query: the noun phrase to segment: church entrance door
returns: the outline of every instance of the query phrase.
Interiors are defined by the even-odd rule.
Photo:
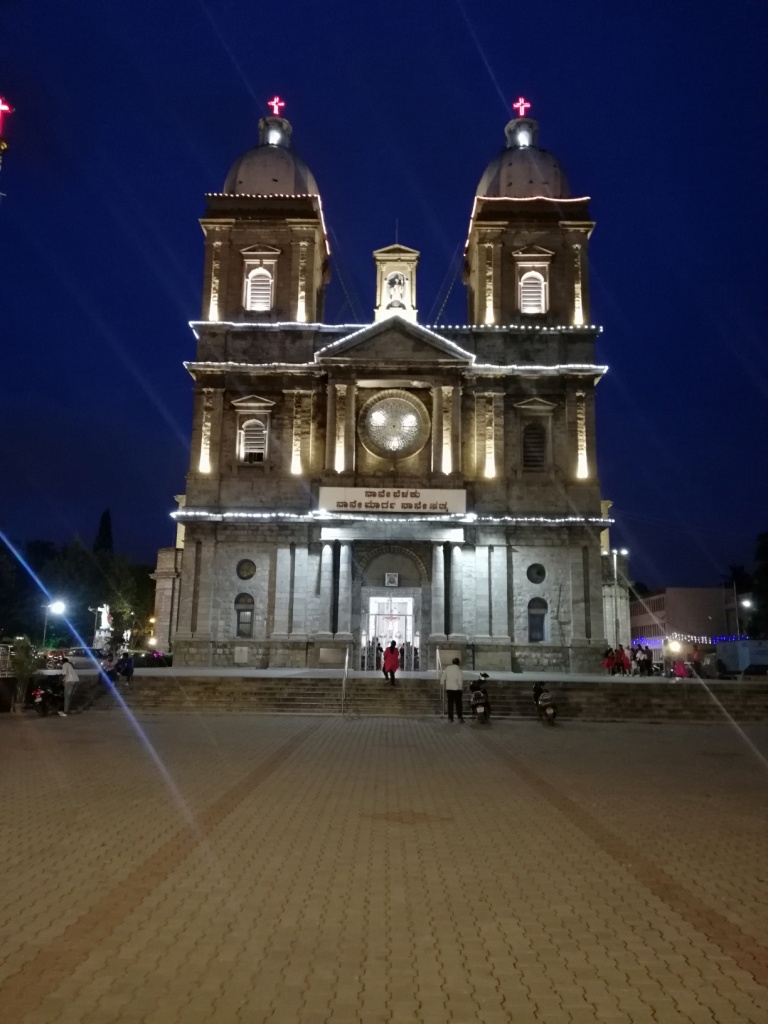
[[[400,654],[400,669],[408,671],[419,670],[419,632],[415,625],[414,606],[414,597],[404,596],[393,597],[388,596],[371,596],[368,601],[368,612],[361,631],[361,669],[366,670],[380,670],[383,650],[394,640]]]

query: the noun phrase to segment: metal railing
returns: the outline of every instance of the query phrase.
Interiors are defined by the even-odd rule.
[[[442,667],[439,649],[436,648],[436,673],[438,685],[440,693],[440,710],[441,716],[445,716],[445,691],[441,683]]]
[[[344,669],[342,683],[341,706],[341,714],[344,715],[346,708],[346,698],[347,680],[349,669],[350,647],[348,644],[346,648]]]

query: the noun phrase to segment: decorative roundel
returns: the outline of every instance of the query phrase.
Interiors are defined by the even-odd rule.
[[[370,452],[380,457],[395,460],[403,459],[415,454],[423,448],[429,436],[430,426],[427,410],[420,400],[408,392],[393,390],[379,393],[364,404],[359,417],[358,428],[363,443]]]
[[[243,580],[251,579],[256,574],[256,564],[250,559],[242,559],[237,564],[236,572],[238,577]]]
[[[527,576],[530,582],[535,584],[539,584],[543,583],[546,577],[546,571],[543,565],[536,563],[532,563],[527,570]]]

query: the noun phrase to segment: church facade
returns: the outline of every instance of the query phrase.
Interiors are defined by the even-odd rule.
[[[595,460],[594,389],[606,368],[595,363],[596,327],[590,323],[588,242],[593,228],[586,197],[572,197],[559,161],[538,146],[536,121],[522,116],[506,125],[506,146],[486,170],[476,192],[465,253],[468,325],[450,328],[420,324],[417,306],[417,251],[395,244],[374,252],[375,302],[371,324],[326,325],[322,309],[330,256],[320,197],[312,173],[293,151],[289,121],[275,115],[261,120],[259,145],[235,162],[222,192],[207,196],[202,318],[194,324],[196,358],[185,365],[195,384],[191,456],[185,494],[178,498],[176,547],[160,550],[156,574],[157,643],[172,647],[176,665],[246,667],[348,665],[374,669],[379,648],[395,640],[407,668],[426,670],[458,654],[468,668],[501,670],[546,668],[577,672],[598,668],[606,644],[600,534],[606,527]]]

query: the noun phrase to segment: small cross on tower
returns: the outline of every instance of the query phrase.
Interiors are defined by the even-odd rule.
[[[519,111],[519,117],[524,118],[526,114],[526,110],[531,107],[531,103],[527,101],[521,96],[516,102],[512,104],[513,109]]]
[[[0,98],[0,137],[2,137],[2,118],[4,113],[8,113],[12,112],[12,109],[1,96]]]
[[[280,116],[280,109],[285,106],[285,102],[280,99],[277,94],[273,99],[267,102],[268,106],[272,107],[274,117],[275,116]]]

